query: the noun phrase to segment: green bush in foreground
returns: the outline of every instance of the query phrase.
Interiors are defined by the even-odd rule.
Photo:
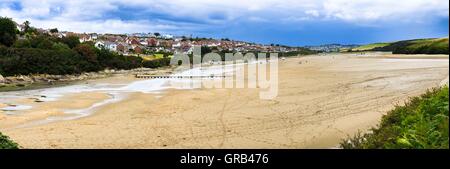
[[[16,143],[10,140],[9,137],[6,136],[1,133],[0,134],[0,149],[18,149],[19,147],[20,146]]]
[[[359,133],[352,138],[345,140],[340,144],[342,148],[347,149],[449,149],[449,93],[448,86],[440,88],[436,88],[428,91],[424,94],[418,97],[411,98],[411,100],[403,106],[398,106],[383,117],[380,125],[376,128],[371,129],[372,133],[363,134]]]

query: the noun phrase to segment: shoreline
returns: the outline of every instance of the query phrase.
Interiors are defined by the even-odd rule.
[[[92,115],[74,120],[63,121],[23,128],[5,130],[6,126],[0,127],[1,131],[26,148],[324,148],[335,147],[340,140],[348,135],[352,135],[359,130],[365,130],[378,124],[381,116],[397,104],[401,104],[410,97],[421,94],[428,88],[438,85],[443,79],[448,78],[448,60],[442,61],[433,59],[407,62],[401,60],[383,61],[383,56],[378,59],[362,57],[356,58],[352,55],[337,54],[317,57],[313,56],[287,59],[279,62],[279,95],[273,100],[258,100],[258,89],[201,89],[188,90],[168,89],[158,93],[131,92],[128,98],[113,104],[107,104],[96,109]],[[35,103],[41,106],[39,110],[31,110],[24,113],[24,117],[16,116],[0,116],[0,125],[4,122],[13,123],[33,114],[43,116],[47,113],[60,112],[68,108],[85,109],[106,98],[105,94],[84,92],[61,98],[55,102]],[[99,83],[120,84],[130,80],[125,77],[116,77],[94,80],[89,83]]]
[[[96,72],[88,72],[80,74],[72,75],[50,75],[46,74],[30,75],[24,75],[3,77],[2,83],[0,81],[0,92],[8,92],[15,91],[32,90],[50,88],[58,87],[62,87],[70,85],[74,85],[89,81],[101,79],[108,78],[116,76],[124,76],[141,72],[150,72],[154,74],[169,73],[173,72],[173,68],[169,66],[163,67],[154,69],[148,68],[140,68],[128,70],[107,70]]]
[[[164,66],[166,67],[154,68],[139,68],[128,70],[113,70],[107,69],[102,71],[96,72],[86,72],[81,74],[65,75],[51,75],[47,74],[27,75],[9,76],[5,77],[1,76],[0,79],[0,92],[20,91],[25,90],[45,89],[46,88],[60,87],[82,83],[86,81],[107,78],[109,77],[140,73],[144,72],[146,74],[158,75],[162,72],[172,74],[175,68],[171,66]],[[299,55],[295,56],[285,57],[287,58],[298,58],[312,56],[310,55]]]

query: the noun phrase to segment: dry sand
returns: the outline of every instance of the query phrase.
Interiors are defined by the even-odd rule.
[[[79,119],[19,128],[13,127],[45,116],[61,114],[65,108],[86,107],[107,97],[100,93],[86,93],[67,96],[56,102],[36,103],[37,107],[19,115],[12,116],[0,114],[0,130],[25,148],[329,148],[336,147],[342,139],[359,131],[364,131],[378,124],[381,116],[397,104],[401,104],[409,97],[418,95],[430,88],[438,86],[443,80],[448,79],[449,64],[448,55],[438,57],[441,59],[392,59],[383,54],[374,56],[340,55],[314,56],[299,58],[291,58],[279,62],[279,94],[274,100],[260,100],[258,89],[207,89],[185,90],[167,90],[160,94],[131,93],[127,99],[117,103],[107,105],[97,110],[93,115]],[[102,83],[120,81],[120,77],[98,80]],[[127,77],[123,78],[127,80],[137,80]]]

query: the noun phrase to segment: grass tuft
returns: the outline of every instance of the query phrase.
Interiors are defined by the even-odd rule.
[[[13,141],[8,138],[10,137],[3,135],[1,132],[0,134],[0,149],[18,149],[19,147],[19,145]]]
[[[360,132],[350,138],[343,140],[340,144],[341,147],[345,149],[449,149],[449,93],[448,86],[440,88],[435,88],[418,97],[413,97],[403,106],[397,106],[386,115],[383,116],[381,123],[377,128],[372,128],[370,133],[363,134]]]

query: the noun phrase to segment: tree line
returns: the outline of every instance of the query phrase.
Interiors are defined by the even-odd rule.
[[[168,56],[173,53],[165,53],[163,58],[151,60],[145,60],[140,57],[132,56],[126,56],[103,48],[99,49],[94,46],[93,42],[88,42],[80,43],[78,36],[51,36],[59,31],[55,28],[46,33],[38,31],[36,28],[32,27],[28,21],[24,22],[19,31],[16,23],[9,18],[4,17],[0,17],[0,74],[7,76],[35,74],[77,74],[87,72],[100,71],[106,69],[130,69],[142,67],[152,68],[156,68],[170,65],[170,59]],[[201,49],[202,54],[216,52],[221,56],[221,60],[225,60],[225,53],[233,53],[232,51],[226,50],[220,50],[216,47],[211,47],[203,46]],[[285,57],[310,54],[315,53],[307,49],[302,49],[297,51],[280,53],[280,57]],[[256,51],[246,53],[253,53],[257,56]],[[192,53],[190,57],[192,61]]]
[[[34,74],[78,74],[84,72],[100,71],[106,69],[131,69],[141,67],[147,67],[154,68],[169,65],[170,59],[166,58],[144,61],[141,57],[131,56],[126,56],[104,49],[97,49],[92,42],[80,43],[79,38],[75,36],[58,37],[45,33],[40,33],[34,28],[30,26],[28,21],[24,23],[21,30],[17,30],[17,24],[9,18],[0,17],[0,74],[7,76]],[[58,29],[51,29],[50,33],[56,33]]]

